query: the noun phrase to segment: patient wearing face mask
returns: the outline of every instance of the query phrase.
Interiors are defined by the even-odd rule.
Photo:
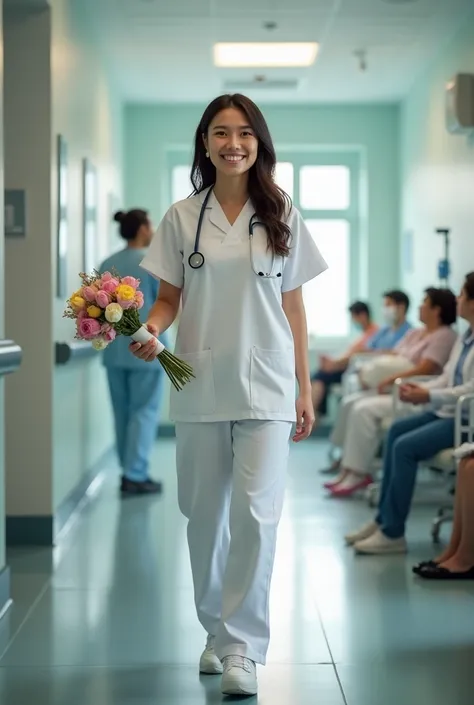
[[[384,422],[393,416],[393,403],[390,391],[397,378],[440,374],[448,360],[457,337],[453,324],[457,321],[456,298],[451,290],[431,287],[425,291],[419,310],[420,327],[409,331],[390,353],[364,363],[360,375],[366,383],[367,391],[346,396],[341,404],[331,440],[334,446],[341,448],[343,452],[340,464],[341,472],[335,480],[324,485],[333,496],[346,497],[366,487],[373,481],[370,472],[371,466],[382,438]],[[396,310],[386,314],[395,318]]]

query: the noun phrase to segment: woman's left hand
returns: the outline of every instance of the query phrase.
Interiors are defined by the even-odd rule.
[[[297,416],[296,431],[293,437],[293,442],[298,442],[307,438],[311,433],[315,420],[315,415],[312,402],[311,395],[310,393],[299,396],[296,402],[296,410]]]
[[[379,384],[377,390],[379,395],[382,395],[388,393],[393,385],[395,381],[395,379],[391,377],[390,377],[383,380]]]

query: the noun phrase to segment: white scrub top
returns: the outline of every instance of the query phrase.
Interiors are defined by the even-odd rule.
[[[249,200],[231,226],[213,192],[210,197],[203,220],[199,248],[205,258],[204,266],[193,270],[188,263],[189,255],[193,252],[199,214],[208,189],[197,195],[174,204],[168,211],[160,224],[141,266],[156,277],[182,289],[182,311],[180,316],[175,353],[193,367],[195,377],[180,391],[171,390],[171,418],[178,422],[208,422],[250,419],[295,421],[295,368],[294,345],[291,329],[282,307],[282,293],[296,289],[326,270],[327,265],[315,244],[299,212],[293,207],[287,221],[292,233],[289,257],[275,257],[274,273],[283,272],[279,278],[263,278],[254,272],[250,260],[249,221],[255,210]],[[264,226],[258,225],[254,227],[253,252],[255,271],[270,272],[273,253],[267,247],[267,235]]]

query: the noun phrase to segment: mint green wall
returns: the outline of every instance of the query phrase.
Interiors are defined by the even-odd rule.
[[[401,238],[400,259],[403,285],[416,297],[420,296],[424,287],[437,281],[437,263],[442,255],[442,241],[434,233],[435,227],[450,227],[452,234],[451,256],[453,269],[451,284],[456,290],[467,270],[474,270],[474,140],[473,136],[450,135],[445,128],[444,97],[445,85],[455,73],[474,73],[474,11],[450,42],[442,48],[435,61],[418,80],[402,105],[401,114],[402,233],[413,233]],[[406,248],[410,254],[409,240],[414,241],[411,256],[406,257]]]
[[[109,251],[111,226],[110,193],[120,202],[122,194],[122,141],[123,137],[122,104],[112,82],[112,76],[102,55],[101,42],[87,9],[87,4],[70,0],[53,0],[52,47],[53,135],[63,134],[69,145],[69,240],[68,291],[75,291],[79,281],[78,273],[83,269],[82,244],[82,159],[87,156],[98,169],[98,234],[96,258],[97,267]],[[53,369],[53,508],[57,507],[113,444],[113,425],[105,374],[98,357],[94,361]],[[70,340],[74,334],[72,323],[62,317],[65,302],[55,299],[54,304],[53,332],[55,340]],[[55,244],[56,196],[53,192],[52,235]],[[55,163],[53,158],[53,184],[56,176]]]
[[[108,252],[110,228],[109,194],[122,195],[122,106],[103,57],[99,37],[84,3],[73,0],[51,0],[49,9],[9,17],[5,24],[5,46],[8,53],[5,68],[6,183],[8,187],[27,189],[27,238],[6,241],[6,330],[24,349],[22,369],[6,381],[7,417],[7,516],[50,516],[113,443],[112,420],[104,372],[97,357],[94,361],[58,367],[54,366],[54,341],[73,340],[73,324],[62,317],[65,301],[56,298],[56,138],[60,132],[68,146],[68,293],[77,289],[83,265],[82,242],[82,159],[88,157],[98,169],[98,204],[97,265]],[[41,316],[31,316],[31,298],[17,295],[18,281],[35,281],[34,293],[42,305]],[[26,444],[24,430],[25,422],[30,430]]]
[[[360,292],[378,307],[380,294],[386,287],[397,284],[399,276],[398,265],[399,207],[399,163],[398,108],[394,106],[294,106],[264,106],[263,110],[268,121],[277,148],[290,147],[303,150],[305,146],[336,149],[347,146],[361,151],[363,166],[361,181],[366,186],[360,230],[365,248],[365,289]],[[201,115],[203,106],[143,105],[128,105],[125,114],[125,199],[128,206],[142,206],[148,208],[156,219],[160,218],[169,203],[167,184],[167,151],[174,147],[182,148],[189,154],[195,129]]]

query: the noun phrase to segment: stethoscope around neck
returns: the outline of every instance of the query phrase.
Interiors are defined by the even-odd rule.
[[[210,188],[202,204],[195,236],[194,248],[188,259],[188,263],[191,268],[196,270],[201,268],[205,262],[204,255],[200,252],[199,247],[203,219],[208,202],[212,192],[212,188]],[[265,279],[276,279],[282,276],[281,272],[274,274],[273,272],[275,265],[275,255],[273,251],[272,255],[272,259],[270,272],[257,271],[255,267],[253,253],[253,247],[254,227],[258,225],[264,227],[264,224],[256,219],[256,214],[253,214],[249,220],[248,231],[249,239],[250,261],[252,269],[256,275]]]

